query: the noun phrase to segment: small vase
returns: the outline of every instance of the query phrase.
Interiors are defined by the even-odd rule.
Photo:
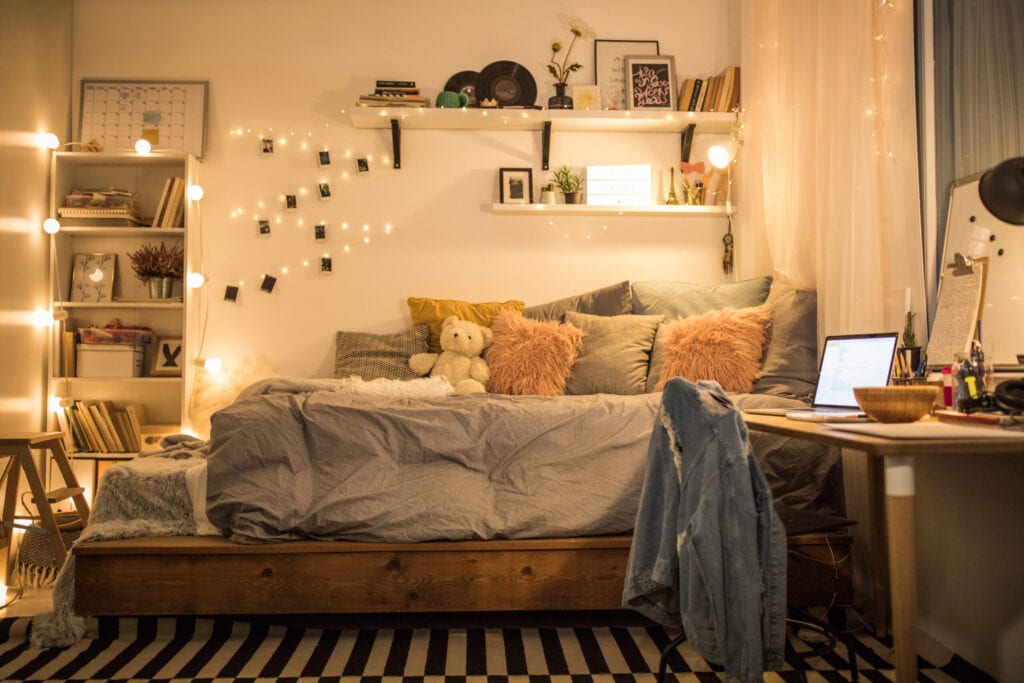
[[[565,94],[567,85],[563,82],[554,84],[556,95],[548,99],[548,109],[573,109],[573,99]]]
[[[152,277],[147,280],[150,299],[168,299],[172,297],[174,279],[170,277]]]

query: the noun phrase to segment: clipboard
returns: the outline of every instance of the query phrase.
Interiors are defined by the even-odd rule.
[[[956,354],[969,354],[972,342],[980,328],[988,265],[988,258],[968,259],[957,253],[954,258],[954,263],[946,265],[940,278],[935,316],[932,323],[927,350],[929,368],[940,368],[954,363]]]

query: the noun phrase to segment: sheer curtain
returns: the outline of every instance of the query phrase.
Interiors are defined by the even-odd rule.
[[[742,192],[740,224],[745,231],[762,231],[775,275],[818,293],[819,340],[828,334],[902,329],[907,306],[920,313],[925,303],[916,125],[913,0],[743,0],[743,60],[745,116],[743,160],[738,169]],[[862,456],[843,458],[848,515],[859,520],[858,533],[866,533],[871,526],[866,487],[870,473]],[[862,579],[872,557],[858,566],[860,594],[867,596],[870,583]],[[925,338],[925,315],[919,315],[916,333]]]

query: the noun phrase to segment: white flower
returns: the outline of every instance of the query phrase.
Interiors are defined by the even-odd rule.
[[[581,18],[573,16],[568,18],[569,27],[574,36],[588,40],[592,40],[596,38],[596,32],[585,22]]]

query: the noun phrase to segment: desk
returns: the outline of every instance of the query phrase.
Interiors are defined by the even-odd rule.
[[[894,650],[893,657],[897,683],[911,683],[917,680],[916,661],[916,556],[914,542],[914,462],[916,458],[936,455],[1007,454],[1024,454],[1024,432],[1017,432],[1010,437],[996,427],[1000,434],[967,439],[931,437],[917,439],[893,438],[881,435],[843,431],[835,425],[791,420],[784,417],[742,413],[749,429],[823,443],[862,452],[870,456],[870,501],[876,520],[871,529],[872,547],[879,551],[878,558],[888,558],[890,591],[879,585],[879,575],[875,577],[876,597],[880,593],[891,595]],[[884,507],[878,485],[879,463],[884,469]],[[876,617],[884,620],[886,612],[882,611]],[[885,526],[880,525],[884,515]]]

